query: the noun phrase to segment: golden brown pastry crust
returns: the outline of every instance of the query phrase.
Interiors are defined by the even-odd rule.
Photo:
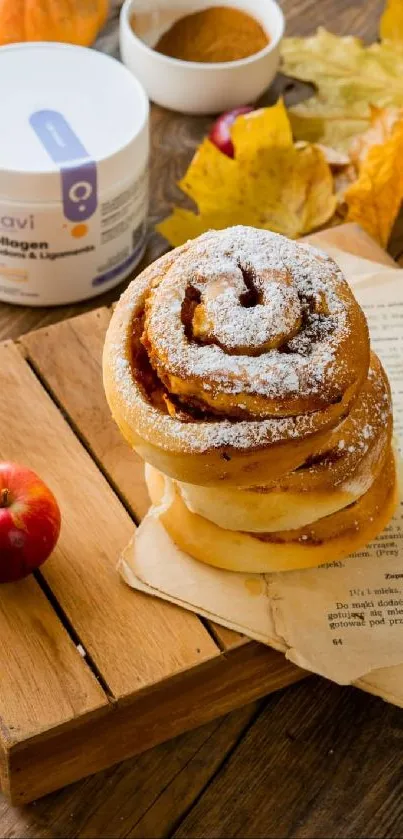
[[[277,480],[326,448],[330,432],[347,414],[368,373],[369,347],[366,321],[339,269],[328,256],[306,245],[299,245],[266,231],[235,227],[226,231],[212,231],[161,258],[132,283],[116,308],[108,332],[104,355],[104,378],[106,394],[115,419],[130,444],[153,466],[182,482],[206,486],[252,486]]]
[[[264,485],[247,488],[234,488],[224,485],[217,487],[202,487],[178,482],[179,491],[189,509],[226,529],[262,532],[297,528],[335,512],[354,502],[369,489],[383,466],[392,437],[392,410],[390,389],[387,377],[378,358],[372,353],[369,375],[347,418],[330,432],[324,448],[296,470],[288,473],[275,481],[268,480]]]
[[[360,549],[373,539],[383,530],[395,511],[399,498],[394,452],[389,449],[383,468],[369,490],[354,504],[309,526],[292,531],[263,534],[237,532],[223,529],[204,518],[189,511],[175,486],[170,482],[174,493],[172,502],[161,516],[162,523],[178,547],[200,561],[223,569],[240,572],[261,573],[292,570],[313,567],[340,559]],[[163,500],[168,479],[155,470],[147,470],[147,483],[152,503],[158,506]]]

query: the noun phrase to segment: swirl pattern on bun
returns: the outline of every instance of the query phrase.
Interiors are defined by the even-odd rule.
[[[124,435],[148,462],[180,481],[209,486],[220,485],[222,481],[234,486],[248,486],[280,477],[320,450],[330,429],[346,416],[368,373],[369,345],[366,320],[335,261],[310,246],[300,245],[268,231],[237,227],[210,232],[161,258],[134,281],[123,296],[113,316],[105,346],[104,378],[106,392],[113,414]]]

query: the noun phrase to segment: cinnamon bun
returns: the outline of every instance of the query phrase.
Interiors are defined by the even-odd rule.
[[[124,436],[146,461],[181,482],[205,486],[252,486],[278,479],[324,449],[330,430],[347,415],[368,373],[369,344],[366,320],[339,268],[330,257],[308,245],[301,245],[264,230],[237,227],[221,231],[212,231],[162,257],[131,284],[116,307],[108,332],[104,356],[104,383],[112,413]]]
[[[205,234],[161,258],[130,285],[114,311],[104,350],[104,383],[112,413],[126,439],[147,462],[146,479],[152,503],[158,506],[162,523],[178,546],[198,560],[227,569],[255,573],[310,567],[338,559],[362,547],[382,530],[393,514],[398,498],[395,457],[392,448],[392,409],[389,383],[379,360],[370,350],[368,328],[363,314],[339,268],[331,258],[308,245],[295,243],[268,231],[237,227]]]

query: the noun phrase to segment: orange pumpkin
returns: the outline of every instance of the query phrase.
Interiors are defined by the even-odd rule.
[[[55,41],[64,42],[87,46],[93,42],[106,20],[108,8],[108,0],[0,0],[0,45],[24,41]]]

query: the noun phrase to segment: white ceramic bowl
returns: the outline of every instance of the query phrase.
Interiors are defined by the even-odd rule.
[[[274,0],[125,0],[121,11],[120,24],[120,46],[122,60],[142,84],[152,101],[167,108],[189,114],[206,114],[222,112],[241,105],[253,104],[269,85],[275,76],[279,61],[279,50],[284,28],[284,19],[282,11]],[[163,33],[167,31],[176,20],[190,13],[216,5],[236,7],[254,16],[263,26],[270,37],[270,42],[264,49],[247,58],[231,62],[213,63],[187,62],[165,56],[152,49]],[[136,35],[133,31],[130,20],[136,14]]]

